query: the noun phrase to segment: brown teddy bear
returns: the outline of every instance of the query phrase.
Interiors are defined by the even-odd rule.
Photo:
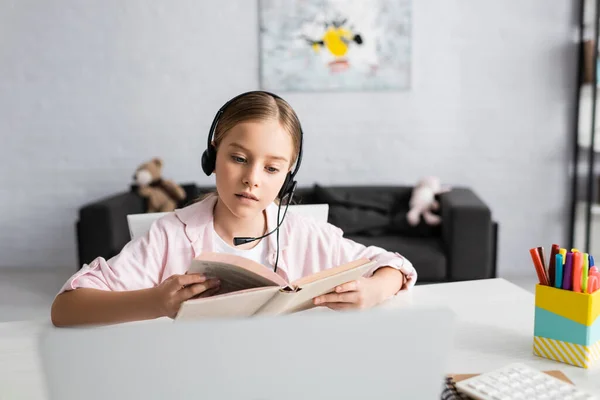
[[[138,167],[134,175],[135,182],[138,186],[137,193],[148,200],[148,204],[146,212],[150,213],[155,212],[167,212],[175,210],[179,202],[186,198],[186,194],[184,190],[181,186],[170,180],[163,179],[161,175],[163,163],[161,159],[156,157]]]

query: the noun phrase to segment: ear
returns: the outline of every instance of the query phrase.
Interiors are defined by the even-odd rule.
[[[156,157],[152,159],[152,162],[159,168],[161,168],[163,164],[162,160],[158,157]]]

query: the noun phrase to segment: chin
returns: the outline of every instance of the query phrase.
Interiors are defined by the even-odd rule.
[[[245,218],[254,217],[265,209],[261,202],[257,201],[253,204],[252,203],[248,204],[249,203],[240,202],[233,194],[232,196],[233,198],[224,203],[232,214],[239,218]]]

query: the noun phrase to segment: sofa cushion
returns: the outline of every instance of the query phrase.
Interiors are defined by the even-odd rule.
[[[399,210],[391,216],[391,221],[388,232],[410,237],[435,237],[441,235],[441,225],[433,226],[429,225],[421,218],[418,224],[415,226],[410,225],[407,219],[408,207],[404,209]]]
[[[315,184],[313,192],[313,200],[320,203],[327,203],[331,205],[338,205],[350,208],[356,208],[377,211],[383,214],[388,214],[394,202],[395,194],[391,191],[374,190],[364,187],[332,187],[328,188]]]
[[[387,236],[371,237],[352,235],[348,235],[347,238],[353,240],[366,246],[377,246],[389,251],[399,253],[410,261],[416,270],[418,275],[417,281],[421,283],[426,282],[437,282],[445,280],[447,275],[447,261],[445,256],[441,239],[433,237],[431,238],[425,238],[394,236]]]
[[[394,190],[371,187],[332,187],[328,188],[315,184],[311,201],[318,203],[326,203],[330,205],[328,220],[332,224],[338,226],[348,235],[378,236],[388,234],[396,234],[413,237],[425,237],[440,236],[441,231],[439,226],[429,226],[422,218],[418,225],[412,227],[406,219],[406,215],[409,210],[409,201],[413,190]]]
[[[358,234],[368,236],[378,236],[386,233],[389,223],[389,217],[376,211],[367,209],[362,209],[355,207],[349,207],[337,205],[329,205],[328,222],[338,227],[343,230],[345,234],[352,235]]]
[[[340,228],[347,234],[358,234],[368,236],[376,236],[385,234],[390,222],[389,215],[390,206],[393,202],[393,195],[385,192],[358,190],[355,188],[325,188],[315,184],[313,194],[313,200],[317,203],[325,203],[329,204],[329,209],[328,222]]]

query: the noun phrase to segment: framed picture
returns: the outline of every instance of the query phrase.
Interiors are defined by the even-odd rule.
[[[273,91],[350,91],[373,90],[401,90],[410,88],[411,56],[411,0],[259,0],[260,80],[263,89]]]

